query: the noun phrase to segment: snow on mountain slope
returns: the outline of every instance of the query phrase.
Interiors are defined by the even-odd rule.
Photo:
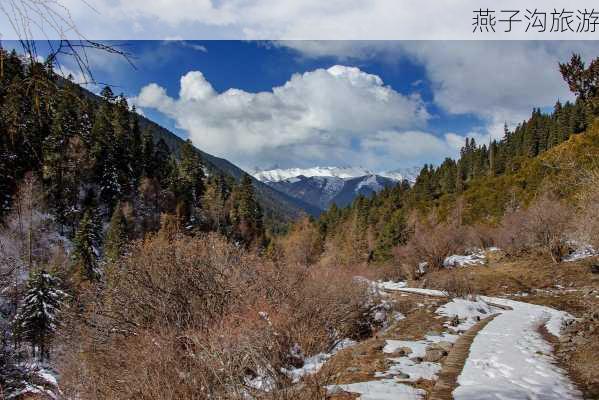
[[[345,206],[349,204],[359,195],[369,196],[380,191],[386,187],[394,186],[397,181],[377,175],[369,175],[353,178],[343,178],[332,176],[317,176],[309,177],[302,175],[277,181],[266,181],[265,183],[275,189],[297,199],[324,210],[334,203],[339,206]]]
[[[392,186],[405,179],[413,184],[420,170],[419,166],[415,167],[375,173],[362,167],[318,167],[306,168],[275,169],[265,170],[254,169],[251,173],[255,178],[270,186],[278,191],[324,210],[334,203],[340,206],[348,205],[359,195],[369,196],[380,191],[386,187]]]
[[[383,171],[376,174],[384,177],[391,179],[399,181],[406,180],[412,184],[416,181],[416,179],[420,172],[421,168],[422,167],[417,166],[406,168],[401,168],[389,171]]]
[[[264,182],[276,182],[300,176],[311,177],[325,177],[350,178],[372,174],[372,172],[366,169],[359,167],[317,167],[303,169],[299,168],[280,169],[262,170],[256,169],[250,173],[256,178]]]
[[[401,168],[389,171],[374,172],[362,167],[324,167],[316,166],[311,168],[304,168],[274,169],[267,170],[255,169],[250,172],[255,178],[263,182],[277,182],[300,176],[311,177],[335,177],[345,179],[353,178],[372,175],[376,175],[397,181],[401,181],[405,179],[413,183],[420,171],[420,167]]]

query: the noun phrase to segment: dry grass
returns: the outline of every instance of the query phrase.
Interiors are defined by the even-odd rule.
[[[475,292],[487,295],[495,295],[522,292],[529,292],[533,289],[546,289],[560,285],[564,287],[592,287],[599,288],[599,278],[590,272],[589,265],[592,259],[582,260],[577,262],[554,264],[548,256],[525,256],[517,258],[503,257],[499,254],[494,254],[489,260],[488,265],[480,266],[473,266],[448,270],[444,269],[426,274],[427,286],[434,287],[442,287],[444,282],[452,275],[459,279],[467,280]]]
[[[431,283],[432,284],[432,288],[444,291],[451,297],[468,297],[477,294],[476,288],[472,283],[472,279],[470,274],[444,274]]]

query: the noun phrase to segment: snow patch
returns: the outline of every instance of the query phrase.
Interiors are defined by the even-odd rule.
[[[451,329],[460,331],[465,331],[472,327],[480,320],[488,317],[495,313],[503,311],[500,309],[489,305],[489,304],[479,297],[474,297],[469,299],[459,298],[455,298],[451,301],[438,308],[436,312],[438,314],[450,318],[457,316],[460,322],[458,326],[449,326],[447,322],[446,325]]]
[[[391,377],[391,376],[395,377],[398,381],[415,382],[420,379],[431,380],[436,380],[438,372],[441,370],[441,364],[429,362],[416,362],[407,357],[401,357],[388,359],[394,363],[386,372],[379,372],[375,373],[375,377],[380,378]],[[396,377],[400,375],[405,374],[409,376],[406,378]]]
[[[384,353],[390,354],[394,353],[398,351],[402,348],[408,348],[411,350],[410,357],[424,357],[426,352],[426,347],[430,344],[426,341],[416,341],[394,340],[386,340],[386,343],[383,349]]]
[[[343,391],[360,394],[360,400],[418,400],[423,399],[426,393],[423,389],[418,389],[408,385],[400,383],[393,379],[385,379],[380,380],[328,386],[327,389],[330,394]]]
[[[478,249],[465,255],[452,255],[446,258],[443,263],[444,267],[448,268],[461,267],[475,265],[481,265],[485,263],[486,257],[483,250]]]
[[[566,256],[563,260],[565,262],[572,262],[587,258],[592,257],[599,254],[591,245],[579,245],[573,252]]]
[[[303,376],[314,374],[319,371],[326,362],[333,356],[341,350],[354,346],[357,342],[353,340],[346,338],[337,343],[330,353],[320,353],[305,359],[303,366],[298,368],[282,369],[282,372],[285,374],[295,383],[299,382]]]
[[[384,290],[389,290],[393,291],[395,290],[399,290],[406,287],[407,286],[406,282],[401,281],[399,282],[386,281],[384,282],[377,282],[378,287],[379,287]]]
[[[355,189],[356,192],[358,192],[364,187],[366,187],[376,192],[382,191],[383,187],[378,181],[376,175],[370,175],[365,179],[361,180],[358,184]]]

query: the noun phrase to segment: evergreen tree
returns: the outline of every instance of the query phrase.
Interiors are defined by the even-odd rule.
[[[98,228],[96,222],[88,209],[80,221],[78,229],[75,235],[73,256],[76,266],[86,279],[92,281],[97,280],[99,276],[98,263],[98,253],[97,246],[99,241]]]
[[[69,182],[67,171],[67,150],[70,139],[77,131],[78,125],[76,109],[73,106],[72,88],[69,82],[66,87],[62,92],[56,108],[50,133],[46,138],[43,145],[44,163],[43,176],[48,196],[49,205],[54,214],[61,225],[65,225],[67,221],[67,214],[77,194],[74,182]]]
[[[192,143],[189,139],[181,146],[181,155],[179,165],[179,176],[181,180],[181,188],[184,199],[191,207],[195,207],[199,206],[199,202],[204,190],[204,176],[201,158],[198,151],[193,147]]]
[[[107,260],[114,262],[122,255],[127,242],[127,233],[128,231],[127,222],[123,212],[121,203],[119,202],[115,208],[111,218],[109,227],[104,242],[104,253]]]
[[[489,145],[489,175],[493,177],[496,173],[496,159],[497,145],[496,141],[493,140]]]
[[[252,180],[249,175],[244,174],[241,179],[240,183],[236,186],[231,196],[233,203],[230,218],[234,226],[235,238],[247,245],[255,243],[260,244],[264,237],[264,231],[261,208],[255,197]]]
[[[226,200],[229,194],[227,186],[223,176],[219,174],[210,179],[203,194],[203,205],[202,209],[207,218],[212,229],[221,233],[227,221],[225,213],[226,209]]]
[[[153,137],[151,131],[145,130],[143,134],[142,141],[141,167],[142,171],[141,172],[143,177],[154,177],[156,172],[155,153]]]
[[[130,140],[129,149],[133,182],[136,186],[138,184],[140,179],[142,176],[144,167],[143,162],[143,140],[139,124],[139,115],[137,114],[136,107],[132,107],[130,122]]]
[[[402,244],[404,244],[408,237],[407,232],[407,223],[403,211],[400,209],[393,212],[389,218],[385,218],[385,222],[378,236],[374,252],[374,259],[377,261],[384,261],[390,259],[392,256],[392,251],[395,246]]]
[[[49,358],[49,342],[52,334],[56,331],[58,322],[58,314],[62,302],[66,295],[63,291],[59,289],[59,280],[43,270],[32,274],[29,279],[26,293],[21,307],[15,319],[15,331],[19,338],[30,343],[33,349],[34,356],[37,351],[38,358],[42,361]]]
[[[166,182],[167,177],[171,174],[171,153],[169,148],[165,141],[161,137],[155,145],[154,162],[154,167],[157,172],[157,176],[156,176],[159,180],[161,185],[165,187],[169,185]]]

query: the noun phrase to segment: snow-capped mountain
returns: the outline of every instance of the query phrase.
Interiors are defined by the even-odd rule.
[[[380,191],[384,188],[392,186],[405,179],[413,184],[420,169],[416,168],[400,169],[375,173],[362,167],[315,167],[302,169],[301,168],[257,170],[252,171],[253,176],[277,190],[312,205],[324,210],[334,203],[340,206],[348,205],[359,195],[369,196]]]
[[[263,182],[276,182],[300,176],[311,177],[326,177],[349,178],[373,174],[372,172],[366,169],[359,167],[317,167],[310,168],[299,168],[279,169],[261,170],[257,169],[252,172],[252,175]]]
[[[383,171],[376,174],[378,175],[398,181],[403,181],[404,179],[413,184],[418,176],[422,168],[423,167],[415,166],[414,167],[400,168],[388,171]]]
[[[318,166],[310,168],[296,168],[282,169],[278,168],[265,170],[255,168],[251,173],[254,177],[263,182],[276,182],[300,176],[311,177],[335,177],[345,179],[372,175],[376,175],[388,178],[397,181],[401,181],[405,179],[412,183],[414,182],[420,171],[420,167],[401,168],[389,171],[374,172],[362,167],[323,167]]]

